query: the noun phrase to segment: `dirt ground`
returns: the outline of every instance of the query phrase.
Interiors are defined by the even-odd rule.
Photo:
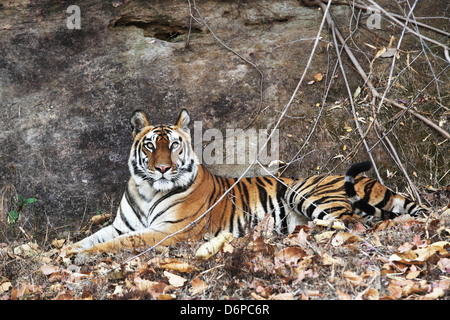
[[[291,234],[287,236],[272,234],[270,218],[265,219],[244,237],[221,243],[216,254],[201,258],[199,254],[205,243],[183,243],[167,248],[159,247],[148,252],[142,250],[126,251],[114,254],[79,254],[71,257],[64,254],[64,240],[55,240],[50,250],[44,250],[31,242],[15,247],[3,245],[0,252],[0,299],[5,300],[51,299],[62,300],[85,299],[103,300],[144,299],[171,300],[199,299],[204,300],[351,300],[423,300],[448,299],[450,284],[450,212],[448,208],[427,217],[414,219],[408,216],[400,216],[393,220],[387,220],[370,227],[348,218],[342,225],[322,225],[318,222],[300,226]]]

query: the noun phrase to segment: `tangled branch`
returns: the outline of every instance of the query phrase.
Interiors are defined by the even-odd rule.
[[[355,67],[374,97],[380,100],[378,110],[374,111],[374,119],[367,132],[363,135],[362,131],[359,127],[355,112],[354,114],[358,129],[370,157],[372,158],[370,152],[373,148],[368,148],[367,143],[364,141],[367,134],[374,124],[377,129],[383,133],[379,140],[380,141],[384,140],[389,148],[392,157],[406,178],[414,194],[416,201],[421,202],[417,187],[413,184],[392,143],[388,137],[389,130],[387,133],[378,122],[378,114],[383,102],[387,103],[403,110],[413,115],[438,132],[446,138],[450,140],[450,133],[440,127],[432,121],[412,110],[411,108],[415,100],[411,101],[406,107],[386,97],[386,95],[390,88],[396,56],[394,55],[389,77],[387,87],[383,94],[379,93],[362,67],[346,43],[346,41],[340,32],[333,19],[329,11],[325,12],[325,3],[330,4],[328,0],[321,1],[317,0],[313,1],[305,0],[301,1],[308,6],[317,6],[322,8],[326,17],[329,29],[332,31],[336,46],[338,46],[336,39],[337,38],[340,44],[344,49],[347,55]],[[403,27],[402,37],[406,30],[411,30],[406,26],[417,2],[416,1],[410,11],[405,24],[403,24],[394,18],[395,22]],[[353,99],[347,83],[346,84],[352,106],[352,111],[354,112]],[[448,47],[435,41],[430,41],[441,46],[448,52]],[[414,35],[418,35],[423,39],[429,41],[430,39],[413,32]],[[372,0],[368,0],[378,8],[382,8]],[[397,50],[399,50],[402,38],[398,42]],[[383,9],[380,11],[387,15],[391,15]],[[449,66],[448,64],[439,75],[443,73]],[[341,63],[340,57],[338,52],[339,62]],[[378,174],[378,180],[382,178]]]

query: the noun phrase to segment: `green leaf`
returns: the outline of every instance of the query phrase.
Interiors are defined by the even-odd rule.
[[[23,206],[24,202],[24,198],[20,193],[18,196],[18,206],[21,207]]]
[[[14,225],[18,219],[19,217],[19,212],[15,210],[13,210],[9,212],[8,223]]]
[[[37,199],[33,198],[27,198],[23,203],[23,205],[29,204],[33,203],[37,201]]]

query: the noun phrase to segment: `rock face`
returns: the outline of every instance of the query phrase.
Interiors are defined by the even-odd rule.
[[[217,129],[225,135],[227,129],[266,129],[273,126],[291,95],[306,65],[322,15],[317,9],[307,8],[295,0],[273,1],[197,1],[197,8],[183,0],[157,1],[76,1],[79,11],[79,20],[72,1],[11,1],[1,1],[0,20],[0,187],[13,186],[18,194],[39,199],[28,214],[35,214],[45,224],[53,226],[84,219],[99,209],[114,212],[128,178],[127,159],[132,139],[128,119],[135,109],[145,109],[153,123],[174,122],[181,108],[189,109],[193,121],[201,121],[197,134],[203,139],[195,141],[205,147],[211,137],[202,134],[210,129]],[[279,132],[279,159],[293,158],[309,131],[324,89],[323,85],[307,86],[305,81],[304,89],[295,101]],[[327,69],[327,43],[320,42],[308,78]],[[333,154],[327,131],[318,131],[318,140],[322,139],[320,159],[329,159]],[[226,166],[207,164],[216,172],[238,176],[246,164]],[[330,93],[330,100],[346,96],[339,78]],[[356,74],[351,80],[352,89],[361,83]],[[322,160],[313,160],[309,164],[320,165]]]

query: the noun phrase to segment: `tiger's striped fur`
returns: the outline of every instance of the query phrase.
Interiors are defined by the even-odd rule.
[[[253,227],[267,214],[273,215],[275,228],[279,232],[291,232],[297,224],[304,222],[304,218],[338,219],[345,215],[352,215],[355,210],[359,215],[368,219],[380,219],[406,213],[417,215],[425,209],[392,192],[373,179],[355,176],[361,172],[370,169],[370,163],[362,163],[354,165],[349,169],[346,176],[313,176],[300,180],[270,177],[258,177],[238,179],[221,177],[212,174],[200,164],[193,150],[188,125],[190,118],[187,111],[183,109],[175,125],[162,125],[152,126],[144,112],[136,110],[131,119],[134,140],[128,162],[131,175],[113,223],[75,244],[76,249],[101,251],[116,250],[122,247],[150,246],[161,242],[165,245],[188,239],[201,239],[207,235],[213,236],[222,231],[232,232],[235,237],[244,235],[247,228]]]

